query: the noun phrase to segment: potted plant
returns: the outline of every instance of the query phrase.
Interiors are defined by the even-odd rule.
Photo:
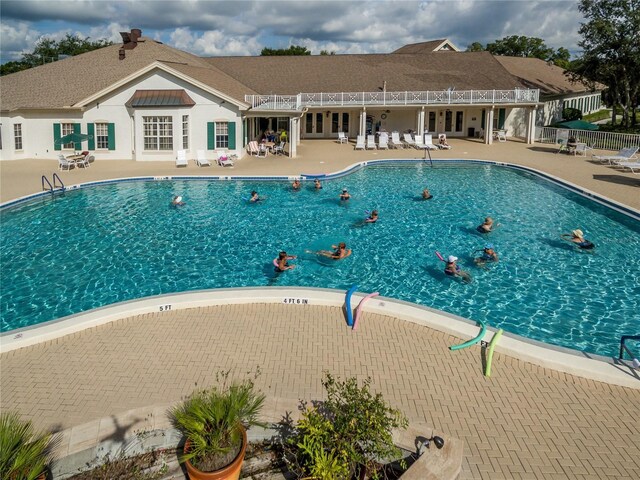
[[[194,392],[188,399],[170,410],[170,416],[174,426],[186,436],[184,451],[179,460],[185,463],[190,478],[206,480],[238,480],[247,444],[246,428],[256,425],[266,426],[257,420],[260,411],[264,403],[265,395],[256,391],[252,381],[235,382],[227,387],[226,377],[222,385]]]
[[[8,412],[0,414],[0,478],[10,480],[33,480],[37,479],[44,480],[45,476],[45,469],[52,458],[52,451],[55,447],[56,442],[51,433],[42,433],[35,431],[31,421],[22,421],[17,412]]]
[[[367,377],[361,388],[354,377],[341,382],[326,372],[322,383],[327,393],[327,400],[314,407],[306,409],[293,429],[293,433],[285,444],[285,460],[291,469],[301,477],[317,480],[346,480],[354,478],[379,478],[382,467],[381,462],[401,458],[401,451],[393,444],[392,429],[407,428],[408,421],[400,411],[387,405],[381,394],[373,394],[370,390],[371,379]]]

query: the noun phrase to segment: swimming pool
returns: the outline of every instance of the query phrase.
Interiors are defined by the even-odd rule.
[[[383,295],[437,308],[541,341],[602,355],[616,355],[621,334],[638,334],[640,304],[640,222],[524,172],[496,166],[429,167],[420,163],[406,166],[369,167],[337,180],[327,181],[319,192],[307,181],[300,192],[292,191],[288,183],[258,180],[229,182],[196,180],[119,183],[71,191],[62,196],[37,200],[2,211],[2,332],[125,300],[164,293],[223,287],[291,285],[346,289],[356,282],[362,291],[378,291]],[[445,276],[435,251],[458,256],[460,265],[474,276],[474,281],[466,285]],[[593,254],[581,252],[559,238],[559,234],[580,227],[597,246]],[[336,262],[303,252],[327,248],[342,240],[354,251],[349,259]],[[473,265],[474,252],[488,241],[494,243],[501,261],[482,270]],[[295,270],[276,275],[271,261],[281,249],[299,256]],[[502,226],[485,238],[474,229],[489,214]],[[361,226],[365,211],[376,208],[381,212],[379,222]],[[172,195],[182,195],[188,205],[177,209],[168,207]],[[246,200],[253,188],[268,200],[250,205]],[[348,187],[353,199],[341,203],[337,196],[343,186]],[[426,185],[435,196],[431,201],[420,201],[419,194]]]

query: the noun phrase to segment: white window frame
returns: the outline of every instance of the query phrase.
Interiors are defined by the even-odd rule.
[[[182,149],[187,150],[189,150],[189,115],[182,115]]]
[[[154,116],[143,116],[143,151],[173,151],[173,120],[172,116],[166,115],[158,115]]]
[[[72,123],[62,123],[60,124],[61,128],[61,137],[63,137],[72,133],[74,133],[74,124]],[[71,143],[64,144],[62,145],[62,149],[67,150],[75,150],[75,145],[72,141]]]
[[[228,149],[229,141],[229,122],[216,122],[215,127],[215,143],[216,149]]]
[[[109,146],[108,123],[104,123],[100,122],[101,123],[95,123],[94,132],[95,130],[95,145],[97,150],[108,150]]]
[[[16,151],[22,151],[23,149],[23,141],[22,124],[18,123],[14,125],[14,146]]]

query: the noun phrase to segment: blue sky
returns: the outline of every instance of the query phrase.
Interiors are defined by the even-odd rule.
[[[367,1],[261,0],[248,1],[186,0],[125,1],[119,0],[2,0],[0,14],[0,53],[2,62],[20,59],[21,53],[32,51],[36,42],[44,35],[58,40],[68,33],[95,39],[106,38],[118,43],[122,40],[118,32],[140,27],[144,36],[156,39],[175,47],[201,56],[234,55],[258,55],[263,47],[285,48],[292,44],[305,46],[316,55],[323,49],[339,53],[386,53],[403,45],[433,39],[448,38],[462,50],[475,40],[485,43],[510,35],[524,35],[542,38],[552,48],[565,47],[576,54],[581,17],[575,0],[553,1],[522,0],[500,1],[496,0],[426,1],[371,0]]]

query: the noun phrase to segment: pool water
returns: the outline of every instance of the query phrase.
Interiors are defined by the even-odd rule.
[[[312,182],[304,182],[302,191],[293,191],[288,183],[268,181],[167,181],[119,183],[72,191],[53,199],[46,198],[1,211],[1,256],[2,266],[1,331],[8,331],[121,301],[165,293],[225,287],[258,286],[307,286],[346,289],[357,283],[361,292],[372,292],[440,309],[544,342],[602,355],[616,355],[621,335],[640,333],[640,222],[529,174],[498,166],[429,167],[423,163],[405,166],[369,167],[341,179],[324,182],[324,188],[316,192]],[[474,278],[469,285],[445,276],[434,251],[459,256],[459,265]],[[580,227],[598,247],[589,254],[560,239],[560,234]],[[354,252],[347,260],[335,261],[304,252],[326,249],[343,240]],[[501,260],[482,269],[474,265],[473,258],[488,240],[495,245]],[[276,274],[272,262],[281,249],[298,256],[295,270]],[[501,226],[485,237],[474,230],[488,214]],[[362,225],[366,210],[379,209],[378,223]],[[268,199],[252,205],[246,201],[252,188]],[[176,209],[168,206],[173,195],[181,195],[187,205]],[[337,200],[342,187],[348,187],[353,198],[347,202]],[[435,198],[421,201],[420,192],[428,186]]]

